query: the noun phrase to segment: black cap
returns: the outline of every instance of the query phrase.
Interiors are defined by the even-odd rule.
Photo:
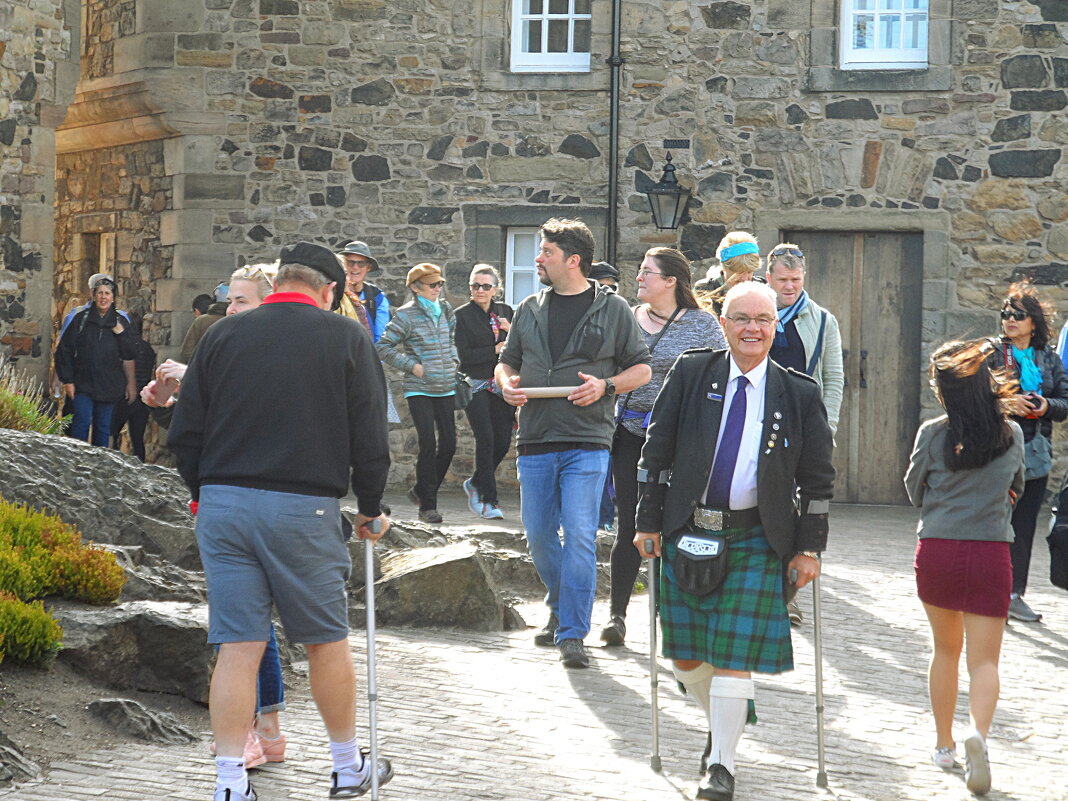
[[[588,277],[594,280],[607,279],[620,280],[620,275],[618,269],[606,262],[601,261],[593,263]]]
[[[332,308],[339,308],[346,284],[346,274],[336,255],[325,247],[317,244],[306,242],[300,242],[295,245],[283,248],[280,254],[280,264],[299,264],[312,268],[324,275],[328,281],[336,283]]]

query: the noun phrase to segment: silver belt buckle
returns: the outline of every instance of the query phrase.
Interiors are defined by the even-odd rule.
[[[722,531],[724,528],[722,511],[700,508],[696,508],[693,514],[694,522],[700,527],[708,530],[717,531]]]

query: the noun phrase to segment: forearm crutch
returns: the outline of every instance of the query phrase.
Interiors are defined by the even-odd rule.
[[[823,677],[820,585],[820,578],[818,574],[812,581],[813,589],[814,658],[816,689],[816,711],[818,767],[816,782],[818,787],[826,788],[828,784],[825,762]]]
[[[659,773],[662,769],[659,744],[658,693],[658,665],[656,656],[657,640],[657,607],[656,594],[659,559],[653,555],[653,540],[645,539],[644,544],[644,553],[650,557],[649,578],[650,650],[649,658],[650,668],[650,683],[652,750],[650,758],[650,766],[652,770]]]
[[[368,716],[371,780],[371,801],[378,801],[379,791],[377,733],[377,703],[375,629],[375,620],[373,539],[366,539],[365,544],[365,603],[366,607]],[[370,532],[376,535],[382,531],[382,523],[380,519],[373,519],[367,525]]]

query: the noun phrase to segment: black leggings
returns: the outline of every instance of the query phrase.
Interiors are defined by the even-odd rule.
[[[456,449],[455,410],[455,396],[435,397],[417,395],[406,398],[418,439],[418,450],[415,491],[420,500],[420,510],[436,509],[438,489],[448,470]],[[437,431],[437,438],[435,442],[435,427]]]
[[[515,420],[516,410],[497,395],[485,389],[474,393],[466,409],[466,413],[475,441],[475,468],[473,483],[482,502],[496,504],[498,500],[495,471],[507,453],[510,446]]]
[[[1010,544],[1010,552],[1013,574],[1012,591],[1022,596],[1026,590],[1037,519],[1044,497],[1049,475],[1025,481],[1024,490],[1014,509],[1011,522],[1015,537],[1014,542]]]
[[[144,436],[149,416],[149,409],[138,397],[133,404],[128,404],[123,398],[115,404],[112,416],[111,427],[112,448],[118,449],[119,441],[122,428],[126,424],[130,436],[132,453],[143,463],[146,459],[146,454]]]
[[[616,539],[610,555],[611,569],[610,615],[615,616],[625,616],[642,560],[641,556],[633,543],[638,489],[637,466],[645,438],[632,433],[620,425],[616,428],[611,457],[611,463],[618,515]]]

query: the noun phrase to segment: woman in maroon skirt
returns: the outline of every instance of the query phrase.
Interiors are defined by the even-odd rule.
[[[934,650],[929,669],[929,691],[936,728],[935,764],[947,770],[955,766],[955,745],[952,729],[958,690],[958,666],[962,647],[966,641],[971,728],[964,740],[967,788],[976,794],[986,793],[991,785],[986,740],[999,695],[998,665],[1012,579],[1009,545],[1013,538],[1011,520],[1013,504],[1024,486],[1023,437],[1019,426],[1006,417],[1007,401],[1016,390],[1015,382],[992,372],[986,362],[991,346],[987,341],[946,343],[931,356],[931,385],[947,414],[920,426],[904,483],[913,504],[922,508],[915,561],[918,593],[932,628]]]

